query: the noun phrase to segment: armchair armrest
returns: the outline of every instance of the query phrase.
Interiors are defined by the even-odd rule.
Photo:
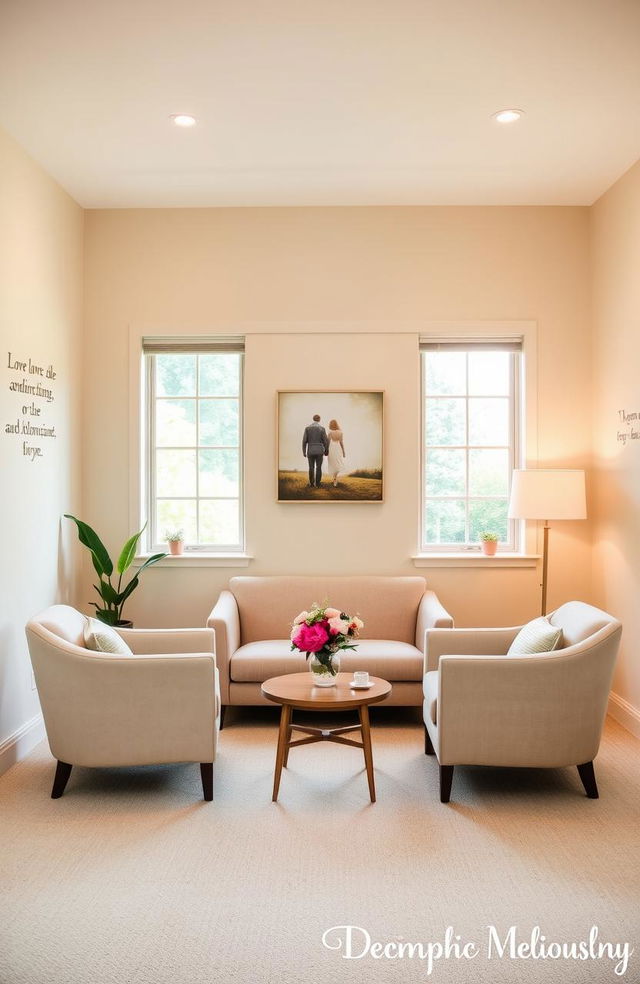
[[[467,628],[442,630],[438,629],[430,629],[426,632],[425,655],[425,672],[438,669],[441,656],[448,655],[486,656],[504,657],[515,637],[520,630],[521,626],[502,628]]]
[[[215,633],[209,628],[157,629],[125,629],[116,627],[119,634],[135,655],[157,654],[206,653],[215,653]]]
[[[416,626],[416,647],[424,652],[425,648],[425,636],[426,630],[431,628],[452,629],[454,624],[452,617],[442,605],[434,591],[426,589],[419,604]]]
[[[578,661],[582,656],[582,646],[578,644],[561,651],[541,654],[512,656],[444,655],[440,658],[437,715],[441,764],[468,764],[535,767],[558,767],[591,761],[597,753],[606,708],[611,667],[606,660],[594,660],[591,672],[582,662],[578,673]]]
[[[35,666],[50,746],[54,757],[74,765],[111,766],[193,761],[213,762],[217,745],[216,712],[216,671],[214,653],[177,654],[118,657],[87,652],[74,646],[59,648],[59,659],[44,661],[36,656]]]
[[[223,705],[229,703],[229,684],[230,680],[229,669],[231,657],[241,644],[240,619],[237,603],[234,595],[228,590],[223,590],[208,618],[207,625],[215,630],[217,662],[220,675],[220,683],[221,701]]]

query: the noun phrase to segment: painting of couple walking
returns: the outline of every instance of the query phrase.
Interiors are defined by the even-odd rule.
[[[383,393],[379,391],[278,391],[278,502],[381,502],[383,498]]]

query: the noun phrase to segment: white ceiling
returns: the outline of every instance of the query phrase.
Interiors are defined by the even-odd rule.
[[[590,204],[640,156],[640,0],[53,0],[0,0],[0,122],[84,207],[403,204]],[[493,112],[512,105],[527,111],[521,122],[502,128],[489,118]],[[199,126],[183,131],[168,122],[170,113],[195,114]]]

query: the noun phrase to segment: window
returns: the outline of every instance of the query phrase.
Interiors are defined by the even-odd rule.
[[[426,341],[421,343],[423,407],[423,471],[422,550],[452,551],[480,549],[480,533],[487,532],[499,534],[499,550],[513,551],[519,548],[517,523],[507,517],[511,475],[520,460],[520,381],[521,341],[443,342]]]
[[[149,521],[149,550],[163,546],[168,529],[184,530],[185,549],[215,552],[239,551],[243,549],[242,466],[242,399],[243,345],[237,342],[195,343],[178,342],[174,344],[143,340],[146,368],[146,468],[145,483]]]

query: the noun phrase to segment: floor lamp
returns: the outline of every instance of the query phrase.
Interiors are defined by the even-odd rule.
[[[543,550],[541,614],[546,615],[547,589],[549,520],[569,520],[586,519],[585,474],[583,470],[538,469],[534,470],[514,470],[513,474],[508,514],[510,519],[545,520]]]

